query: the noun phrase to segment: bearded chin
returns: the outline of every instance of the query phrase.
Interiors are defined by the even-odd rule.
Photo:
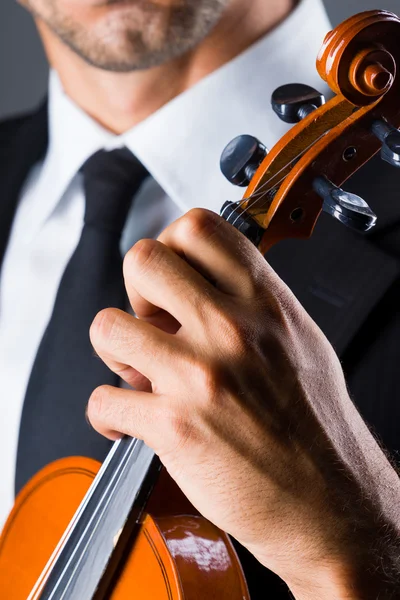
[[[179,4],[159,5],[147,0],[106,0],[92,9],[93,14],[101,14],[87,25],[84,19],[77,18],[79,12],[76,8],[71,15],[67,13],[66,2],[61,3],[55,0],[36,13],[62,42],[87,63],[102,70],[117,72],[128,72],[155,67],[185,54],[199,44],[210,32],[217,23],[230,0],[183,0]],[[34,5],[36,0],[31,0]]]

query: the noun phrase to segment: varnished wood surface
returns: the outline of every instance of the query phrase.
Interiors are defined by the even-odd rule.
[[[124,436],[113,445],[82,503],[69,526],[68,531],[56,553],[50,567],[44,571],[28,600],[54,600],[59,597],[63,600],[93,600],[101,580],[101,587],[105,590],[118,566],[119,558],[124,551],[129,536],[133,529],[136,530],[149,495],[158,479],[161,467],[160,461],[142,441]],[[116,533],[123,531],[116,548],[115,543]]]
[[[248,600],[248,593],[242,570],[228,536],[197,514],[177,487],[164,472],[149,507],[153,514],[145,516],[139,531],[128,548],[111,594],[106,596],[112,600],[199,600],[203,598],[227,600]],[[49,465],[36,475],[20,493],[0,538],[0,598],[10,600],[26,600],[71,520],[100,467],[96,461],[83,458],[68,458]]]
[[[69,458],[48,465],[26,485],[19,495],[6,523],[0,539],[0,598],[7,598],[11,600],[26,600],[40,575],[46,565],[93,480],[99,468],[99,464],[95,460]]]
[[[272,245],[285,238],[306,238],[311,235],[322,208],[322,200],[313,190],[313,181],[320,176],[326,176],[336,185],[340,186],[379,151],[381,144],[371,131],[373,121],[383,119],[398,129],[400,125],[400,79],[398,67],[400,63],[400,19],[395,15],[386,11],[376,10],[355,15],[340,25],[326,36],[317,61],[317,68],[320,75],[337,95],[290,130],[269,153],[258,169],[245,194],[241,205],[266,231],[259,249],[264,255]],[[349,147],[356,150],[351,160],[345,160],[345,152]],[[291,218],[299,213],[302,217],[298,219]],[[275,188],[271,195],[270,188]]]

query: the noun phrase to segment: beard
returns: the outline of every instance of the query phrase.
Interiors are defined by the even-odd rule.
[[[61,40],[87,63],[103,70],[118,72],[129,72],[154,67],[179,57],[190,51],[206,37],[218,22],[230,0],[163,0],[163,5],[151,0],[104,0],[89,7],[75,0],[22,0],[23,4]]]

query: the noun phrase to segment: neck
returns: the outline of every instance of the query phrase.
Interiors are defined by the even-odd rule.
[[[104,71],[88,65],[57,38],[41,20],[37,22],[51,66],[57,71],[66,94],[78,105],[105,128],[117,134],[123,133],[148,117],[168,102],[232,59],[274,28],[289,14],[295,4],[295,0],[233,0],[220,21],[206,39],[193,50],[180,58],[147,70],[128,73],[117,73]]]

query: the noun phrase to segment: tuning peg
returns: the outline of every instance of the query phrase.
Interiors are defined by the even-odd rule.
[[[280,87],[272,94],[271,103],[274,111],[282,121],[292,124],[299,122],[325,103],[325,99],[324,95],[308,85],[302,84],[287,84]]]
[[[347,192],[336,186],[325,177],[319,177],[313,181],[313,188],[323,200],[323,210],[351,229],[364,233],[370,230],[376,223],[377,218],[367,203],[360,197],[354,194]]]
[[[223,174],[232,184],[242,187],[246,187],[250,182],[255,172],[268,153],[266,147],[255,137],[248,135],[242,135],[233,139],[225,148],[221,156],[220,163],[220,167]]]
[[[371,127],[374,134],[382,143],[381,155],[382,159],[386,161],[393,166],[400,167],[400,131],[383,120],[376,120]]]

